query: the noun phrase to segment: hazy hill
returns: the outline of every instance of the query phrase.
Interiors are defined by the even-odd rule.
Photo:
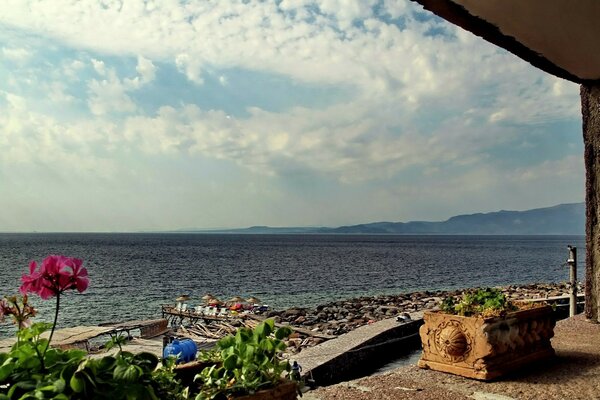
[[[583,235],[585,231],[585,207],[583,203],[574,203],[523,211],[503,211],[455,216],[445,221],[439,222],[427,222],[421,221],[405,222],[381,222],[341,227],[328,230],[333,233],[385,233],[408,234],[520,234],[528,235],[533,234],[568,234]]]
[[[240,229],[204,231],[205,232],[270,234],[313,233],[368,234],[479,234],[502,235],[543,235],[547,234],[576,235],[585,235],[585,203],[573,203],[522,211],[503,211],[454,216],[445,221],[435,222],[420,221],[404,222],[378,222],[332,228],[322,227],[278,227],[258,226]]]

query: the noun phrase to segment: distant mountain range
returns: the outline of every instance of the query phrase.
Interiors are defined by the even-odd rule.
[[[585,235],[585,203],[573,203],[522,211],[504,211],[454,216],[445,221],[435,222],[420,221],[402,222],[377,222],[332,228],[328,227],[279,227],[257,226],[239,229],[215,230],[179,230],[187,232],[222,233],[273,234],[299,234],[320,233],[343,234],[468,234],[491,235]]]

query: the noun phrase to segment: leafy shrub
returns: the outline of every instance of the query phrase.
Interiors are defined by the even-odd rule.
[[[222,363],[205,369],[195,377],[198,387],[198,393],[195,400],[222,399],[228,399],[232,396],[244,394],[252,394],[259,390],[276,386],[281,380],[282,374],[291,371],[289,361],[278,359],[278,354],[287,348],[283,340],[293,332],[289,327],[283,327],[275,330],[273,320],[266,320],[260,324],[253,330],[246,328],[240,328],[234,336],[228,336],[220,340],[217,344],[221,357]],[[270,337],[273,332],[274,337]]]
[[[451,297],[445,298],[440,305],[441,311],[451,314],[466,316],[480,315],[484,317],[500,316],[512,311],[516,311],[518,308],[516,304],[512,302],[498,289],[487,288],[485,289],[479,289],[465,292],[460,300],[458,301]]]
[[[69,290],[86,291],[89,281],[86,270],[79,259],[52,255],[45,258],[39,268],[35,261],[30,264],[29,275],[23,275],[20,290],[23,296],[11,296],[0,301],[0,321],[6,316],[11,316],[18,329],[16,342],[8,353],[0,353],[0,399],[112,399],[184,399],[186,393],[175,378],[172,364],[167,363],[161,368],[157,368],[159,361],[157,357],[149,353],[132,354],[121,349],[122,338],[114,337],[107,347],[120,346],[116,355],[96,359],[88,358],[85,350],[61,350],[50,346],[59,312],[61,295]],[[28,303],[27,293],[37,294],[43,299],[56,298],[54,324],[40,323],[31,324],[30,319],[37,313]],[[50,329],[49,339],[42,338],[42,334]]]

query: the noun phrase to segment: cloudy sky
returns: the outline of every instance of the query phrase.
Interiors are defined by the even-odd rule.
[[[276,1],[80,0],[3,0],[0,18],[0,231],[118,231],[251,226],[331,226],[377,221],[440,220],[463,213],[526,209],[584,200],[584,178],[578,86],[542,72],[510,54],[431,15],[407,0],[290,0]]]

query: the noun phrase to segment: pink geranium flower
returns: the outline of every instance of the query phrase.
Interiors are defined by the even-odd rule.
[[[60,277],[61,283],[60,281],[61,286],[70,289],[75,289],[80,293],[84,292],[87,288],[89,283],[87,269],[82,267],[83,263],[81,259],[73,258],[68,258],[64,263],[68,268],[62,269]]]
[[[23,275],[21,279],[22,283],[19,291],[24,294],[29,293],[37,293],[43,300],[60,294],[69,289],[76,289],[81,293],[87,289],[89,282],[86,268],[82,268],[82,260],[75,258],[66,257],[61,255],[50,255],[44,259],[38,271],[37,269],[38,265],[34,260],[30,264],[30,271],[29,275]]]

